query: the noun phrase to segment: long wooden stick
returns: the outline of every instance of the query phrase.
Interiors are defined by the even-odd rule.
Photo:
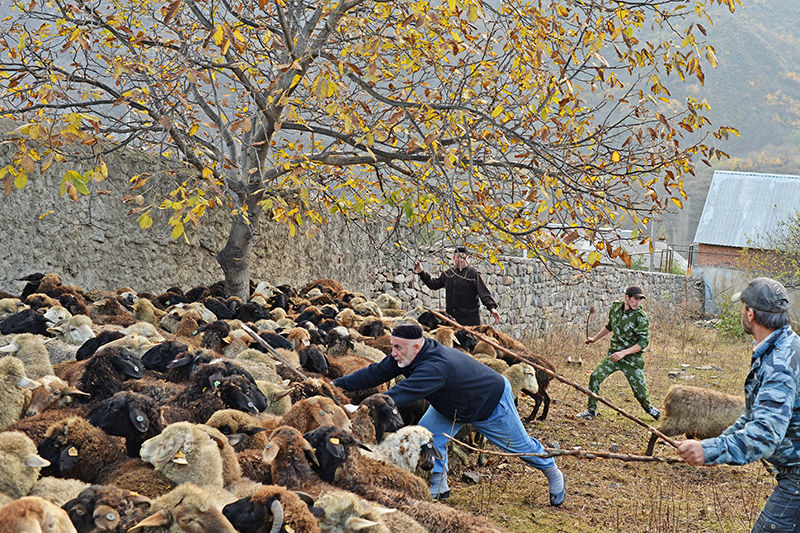
[[[545,458],[564,456],[573,456],[584,459],[612,459],[630,462],[658,462],[672,464],[683,463],[683,459],[676,457],[666,457],[644,456],[610,452],[594,451],[585,450],[578,448],[569,449],[549,448],[544,448],[546,453],[516,453],[502,452],[482,449],[471,446],[445,433],[444,436],[460,446],[475,452],[492,455],[512,457],[525,457],[529,456]]]
[[[291,371],[302,380],[306,380],[307,376],[297,369],[287,360],[282,356],[270,345],[254,331],[246,325],[242,324],[241,328],[246,332],[272,355],[276,359],[286,366]]]
[[[503,347],[493,340],[471,329],[461,325],[437,311],[431,310],[432,314],[447,323],[459,329],[466,330],[481,340],[492,346],[497,350],[519,361],[529,364],[535,368],[556,379],[571,386],[576,389],[585,394],[592,397],[643,427],[677,449],[679,444],[675,441],[662,433],[658,430],[613,404],[586,388],[565,378],[525,357]]]

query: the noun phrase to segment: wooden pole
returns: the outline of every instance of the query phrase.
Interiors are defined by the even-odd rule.
[[[307,376],[297,369],[262,338],[254,331],[246,325],[242,324],[241,328],[246,332],[272,355],[276,359],[286,366],[291,371],[302,380],[306,380]]]
[[[552,377],[560,381],[569,385],[583,393],[596,399],[600,402],[609,407],[638,424],[676,448],[678,447],[678,443],[665,435],[658,430],[613,404],[586,388],[565,378],[525,357],[503,347],[493,340],[471,329],[461,325],[444,315],[431,309],[431,313],[435,316],[456,328],[467,331],[474,335],[479,339],[494,347],[497,350],[521,362],[524,362]]]

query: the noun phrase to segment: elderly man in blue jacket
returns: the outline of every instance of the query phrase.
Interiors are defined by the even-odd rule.
[[[425,397],[431,405],[419,423],[433,433],[435,448],[442,454],[442,459],[435,462],[431,484],[431,495],[437,499],[446,499],[450,493],[447,481],[447,433],[453,435],[465,424],[470,423],[501,450],[511,453],[543,453],[544,449],[540,442],[527,434],[515,406],[510,384],[506,378],[464,353],[444,346],[432,339],[423,338],[422,328],[417,325],[402,325],[394,328],[391,337],[392,353],[380,362],[372,364],[354,373],[335,380],[334,384],[346,390],[365,389],[388,381],[402,374],[406,378],[386,392],[400,407]],[[524,456],[523,461],[542,471],[548,479],[551,505],[560,506],[565,498],[564,477],[552,458]]]
[[[751,281],[743,292],[733,295],[733,301],[742,301],[741,320],[745,331],[754,337],[755,344],[750,371],[745,382],[745,413],[719,436],[701,441],[687,440],[679,444],[678,453],[690,465],[745,464],[764,458],[775,466],[777,473],[777,485],[752,528],[751,533],[800,531],[800,369],[800,337],[790,328],[789,303],[785,287],[773,279],[760,277]]]

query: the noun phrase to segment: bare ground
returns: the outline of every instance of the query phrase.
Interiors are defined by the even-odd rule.
[[[683,464],[638,463],[604,459],[557,458],[557,462],[565,474],[568,494],[565,504],[558,510],[549,506],[546,478],[537,471],[527,467],[519,459],[488,455],[488,465],[479,467],[477,454],[471,453],[465,466],[451,453],[451,505],[489,518],[513,531],[613,532],[727,532],[748,531],[776,482],[760,463],[743,466],[693,467]],[[647,310],[651,318],[651,345],[645,356],[648,384],[653,404],[659,407],[671,383],[705,386],[733,394],[742,394],[752,343],[725,339],[714,330],[692,324],[673,311],[657,308]],[[546,446],[617,452],[642,455],[650,435],[644,428],[601,404],[600,417],[592,422],[574,418],[585,406],[585,396],[570,386],[554,381],[549,388],[553,401],[548,419],[527,424],[530,433]],[[586,387],[590,372],[605,354],[609,337],[589,347],[583,344],[584,327],[528,343],[539,353],[552,358],[562,376]],[[658,423],[642,412],[622,374],[617,372],[602,384],[601,395],[615,405],[657,427]],[[672,446],[659,442],[655,455],[677,457]],[[477,484],[462,482],[463,471],[479,472],[482,480]],[[668,371],[685,370],[694,379],[668,378]],[[533,403],[525,398],[519,408],[524,420]],[[567,365],[568,356],[583,358],[583,365]],[[603,315],[592,322],[591,335],[602,326]],[[718,367],[709,370],[697,369],[704,366]]]

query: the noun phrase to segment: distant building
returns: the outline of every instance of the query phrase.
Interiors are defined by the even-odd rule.
[[[774,233],[781,223],[786,221],[800,209],[800,176],[726,171],[715,171],[694,239],[693,252],[690,256],[694,274],[703,277],[706,287],[705,310],[713,314],[719,313],[721,308],[730,303],[730,296],[735,292],[743,289],[747,282],[744,272],[737,269],[737,261],[743,248],[762,250],[764,254],[770,254],[766,236]],[[800,314],[800,294],[789,294],[795,314]]]
[[[695,254],[691,263],[697,267],[713,267],[736,268],[736,261],[743,247],[758,249],[765,236],[774,232],[780,224],[800,210],[800,176],[726,171],[715,171],[694,239]]]

